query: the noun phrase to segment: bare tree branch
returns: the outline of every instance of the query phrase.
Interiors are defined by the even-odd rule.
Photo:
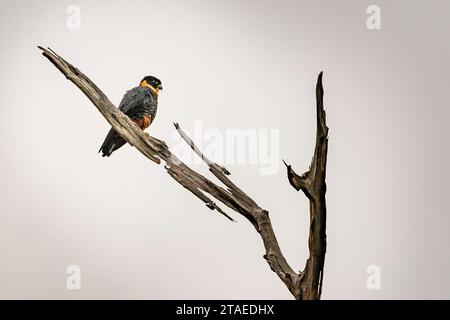
[[[301,175],[297,175],[290,165],[286,164],[288,179],[290,183],[297,191],[301,189],[308,198],[310,202],[310,218],[309,249],[310,255],[307,261],[304,271],[305,275],[301,285],[301,289],[304,299],[319,299],[322,291],[323,273],[326,249],[326,203],[325,199],[326,187],[326,170],[328,139],[328,130],[323,103],[322,71],[318,78],[316,89],[317,126],[315,151],[309,170]]]
[[[119,135],[149,159],[158,164],[163,160],[168,174],[176,181],[195,195],[211,209],[216,210],[230,220],[235,221],[214,202],[213,198],[243,216],[250,221],[262,238],[266,253],[264,257],[272,270],[276,273],[296,299],[319,299],[321,289],[325,251],[325,172],[327,149],[327,129],[325,122],[322,99],[323,92],[320,73],[317,89],[318,128],[315,152],[310,170],[302,176],[298,176],[287,163],[289,183],[297,190],[302,189],[311,201],[311,221],[309,241],[310,254],[303,272],[296,273],[288,264],[282,253],[272,227],[268,211],[263,209],[252,199],[229,179],[230,172],[209,159],[199,150],[195,144],[175,122],[175,127],[181,136],[192,149],[208,166],[210,171],[227,189],[220,186],[190,168],[176,157],[169,149],[165,142],[145,134],[125,115],[112,104],[106,96],[89,78],[50,49],[39,47],[45,57],[51,61],[58,69],[86,95]]]

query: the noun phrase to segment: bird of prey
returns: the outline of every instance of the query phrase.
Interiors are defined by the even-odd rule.
[[[157,109],[157,99],[162,86],[161,82],[158,78],[151,76],[145,76],[138,86],[126,92],[118,108],[124,113],[143,130],[150,126],[156,115]],[[122,146],[127,142],[112,128],[111,128],[104,141],[99,151],[102,152],[102,157],[109,156],[116,150]]]

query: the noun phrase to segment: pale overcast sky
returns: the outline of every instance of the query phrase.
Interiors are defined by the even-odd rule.
[[[144,75],[157,75],[163,83],[157,118],[148,131],[182,153],[171,124],[178,121],[188,133],[200,132],[197,141],[210,150],[213,139],[226,145],[238,130],[246,130],[257,138],[244,149],[232,143],[223,149],[230,157],[224,161],[235,182],[269,212],[284,255],[295,270],[303,269],[306,260],[309,216],[307,199],[289,185],[281,159],[288,161],[300,173],[308,167],[313,152],[315,129],[315,85],[318,73],[324,71],[325,106],[329,129],[327,251],[322,299],[385,299],[450,298],[450,256],[448,252],[450,217],[448,190],[449,164],[450,1],[443,1],[184,1],[1,1],[0,146],[0,298],[129,299],[291,299],[290,293],[265,262],[262,242],[252,226],[243,218],[228,210],[238,223],[232,223],[208,208],[168,176],[163,167],[153,164],[127,145],[107,159],[96,153],[110,127],[86,97],[41,55],[36,45],[49,46],[90,77],[116,105],[127,89],[137,85]],[[366,24],[368,5],[377,4],[381,11],[381,30],[369,30]],[[81,268],[81,290],[68,290],[66,269],[73,264]],[[371,291],[367,286],[367,267],[374,265],[381,271],[381,289]],[[238,160],[247,149],[256,150],[256,160],[249,156]],[[209,174],[203,164],[194,162],[193,169]]]

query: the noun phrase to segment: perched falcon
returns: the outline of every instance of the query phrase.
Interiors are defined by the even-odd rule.
[[[126,92],[118,108],[130,118],[143,130],[150,126],[156,115],[157,109],[157,101],[159,90],[162,90],[162,85],[160,80],[152,76],[146,76],[140,83],[140,85]],[[102,157],[109,156],[116,150],[125,144],[127,142],[119,136],[113,128],[111,128],[104,141],[99,151],[102,152]]]

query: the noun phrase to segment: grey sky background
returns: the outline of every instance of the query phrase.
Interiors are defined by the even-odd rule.
[[[96,153],[110,127],[85,96],[41,55],[36,45],[50,46],[92,79],[116,105],[126,90],[136,85],[143,76],[151,74],[162,78],[164,89],[160,97],[158,115],[148,132],[172,145],[173,121],[178,122],[189,132],[198,120],[205,129],[279,129],[279,169],[275,175],[261,175],[259,165],[227,164],[235,182],[269,212],[283,252],[295,270],[305,267],[309,216],[307,199],[288,184],[281,158],[293,164],[298,173],[307,169],[313,152],[315,129],[315,85],[318,73],[324,71],[325,106],[330,130],[327,185],[328,239],[323,299],[385,299],[450,298],[449,205],[448,195],[449,159],[450,1],[148,1],[1,1],[0,146],[0,298],[125,299],[291,299],[289,292],[266,264],[261,239],[246,220],[232,213],[239,223],[232,223],[208,209],[167,175],[162,167],[151,163],[128,145],[106,160]],[[73,264],[82,267],[82,290],[69,291],[66,287],[66,267]],[[371,31],[366,28],[366,7],[372,3],[381,7],[382,30]],[[81,30],[68,30],[66,8],[73,3],[81,8]],[[381,290],[368,290],[366,269],[370,264],[381,267]],[[193,168],[207,174],[203,164],[193,164]]]

